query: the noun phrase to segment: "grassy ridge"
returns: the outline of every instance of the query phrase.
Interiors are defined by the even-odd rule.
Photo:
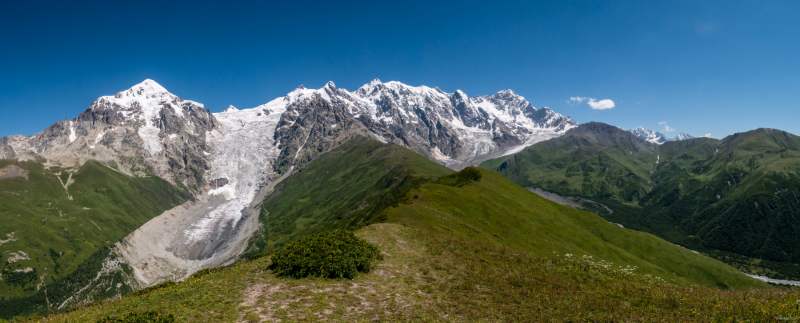
[[[599,213],[612,221],[622,223],[627,227],[650,232],[678,244],[711,254],[732,253],[755,260],[740,269],[770,274],[774,277],[800,279],[800,270],[791,264],[800,264],[800,220],[796,215],[800,210],[800,137],[773,129],[760,129],[733,135],[720,140],[701,138],[666,143],[651,151],[634,151],[622,143],[595,140],[596,133],[567,134],[563,137],[531,146],[516,155],[485,162],[482,166],[492,169],[523,186],[539,187],[565,195],[586,197],[613,206],[614,214]],[[633,136],[608,125],[603,130],[620,137]],[[765,266],[752,266],[754,262]]]
[[[185,201],[189,195],[159,178],[150,176],[134,178],[121,174],[94,161],[88,161],[78,169],[46,168],[41,164],[33,161],[0,160],[0,169],[13,164],[28,171],[28,178],[18,177],[0,180],[0,220],[3,224],[0,228],[0,237],[10,240],[0,245],[2,281],[0,281],[0,307],[12,312],[18,311],[4,305],[20,303],[19,297],[34,297],[37,292],[37,285],[58,286],[62,279],[75,272],[94,254],[112,244],[160,213]],[[68,294],[67,290],[50,290],[51,295]],[[21,273],[29,276],[16,279]],[[8,317],[4,311],[0,317]],[[70,183],[66,189],[62,184]]]
[[[743,275],[734,269],[716,260],[695,254],[649,234],[621,228],[593,214],[554,203],[536,195],[493,172],[484,169],[468,168],[461,172],[480,171],[481,179],[459,188],[435,183],[424,184],[408,193],[419,197],[412,203],[386,209],[388,221],[448,234],[472,241],[485,241],[498,246],[528,252],[546,257],[555,253],[561,255],[568,253],[580,256],[587,255],[619,265],[637,267],[636,273],[653,275],[678,284],[698,284],[726,288],[745,288],[762,287],[766,285]]]
[[[351,141],[321,156],[307,167],[297,172],[278,185],[277,194],[267,197],[262,206],[261,222],[263,227],[251,240],[251,254],[279,246],[303,236],[334,228],[355,228],[374,221],[380,221],[379,214],[385,207],[397,203],[411,187],[434,180],[438,177],[452,172],[452,170],[430,161],[422,156],[402,147],[384,144],[374,140],[361,137]]]

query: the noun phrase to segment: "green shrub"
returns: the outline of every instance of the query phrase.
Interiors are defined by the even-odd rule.
[[[175,322],[175,318],[172,314],[162,315],[156,312],[152,311],[148,311],[146,312],[131,312],[122,316],[113,315],[109,315],[104,318],[97,320],[96,323],[170,323]]]
[[[371,261],[382,259],[378,247],[356,236],[352,231],[342,230],[335,230],[306,237],[292,243],[277,251],[272,258],[272,263],[269,268],[280,276],[286,276],[294,278],[302,278],[310,276],[329,278],[354,278],[357,272],[369,272],[371,268]]]
[[[437,182],[439,184],[451,186],[456,187],[460,187],[469,183],[479,181],[482,179],[482,175],[477,167],[469,166],[458,172],[450,174],[440,178]]]

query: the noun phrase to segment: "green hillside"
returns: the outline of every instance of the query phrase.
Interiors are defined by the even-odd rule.
[[[71,290],[70,283],[77,283],[81,275],[96,276],[101,254],[108,254],[106,247],[111,245],[149,220],[166,210],[186,201],[189,195],[177,189],[167,182],[155,176],[130,177],[90,160],[78,168],[45,167],[40,163],[32,161],[0,160],[0,173],[8,173],[0,178],[0,236],[0,280],[0,317],[26,310],[44,300],[42,293],[47,289],[50,301],[69,298]]]
[[[481,166],[492,169],[523,186],[543,188],[560,194],[590,198],[611,207],[614,213],[598,212],[609,220],[633,229],[648,231],[673,242],[697,250],[701,250],[735,265],[743,270],[768,274],[774,278],[800,278],[800,240],[800,219],[796,216],[800,210],[800,201],[797,189],[800,183],[800,138],[775,129],[760,129],[727,137],[721,140],[701,138],[666,143],[650,150],[636,151],[624,142],[593,140],[598,132],[639,140],[640,146],[648,143],[616,127],[594,123],[581,126],[562,137],[534,145],[513,156],[488,161]],[[577,147],[571,151],[556,148],[567,146]]]
[[[492,169],[524,187],[543,187],[566,195],[587,196],[633,202],[645,196],[653,186],[650,176],[650,171],[655,169],[658,156],[657,146],[644,141],[630,133],[615,127],[599,123],[588,123],[570,131],[563,136],[528,147],[517,154],[487,161],[481,164],[482,168]]]
[[[396,205],[398,201],[411,187],[433,180],[453,171],[401,146],[383,144],[375,140],[360,137],[318,157],[313,163],[292,175],[277,186],[275,193],[267,197],[262,205],[261,228],[251,239],[250,255],[280,246],[289,241],[323,230],[338,228],[354,228],[385,219],[379,216],[380,212],[389,205]]]

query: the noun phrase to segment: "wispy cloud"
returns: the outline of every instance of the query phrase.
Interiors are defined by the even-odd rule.
[[[603,99],[598,101],[596,98],[582,97],[569,97],[571,98],[566,102],[571,105],[576,105],[585,102],[593,109],[597,110],[601,110],[610,109],[615,107],[615,103],[610,99]]]
[[[711,138],[711,133],[707,133],[707,134],[701,136],[701,137],[710,138]]]
[[[576,105],[588,100],[590,98],[586,97],[570,97],[570,99],[566,102],[571,105]]]
[[[665,129],[663,130],[668,133],[669,132],[674,132],[675,130],[675,129],[668,126],[666,121],[665,121],[657,123],[660,125],[664,125]]]
[[[703,36],[708,36],[713,34],[720,30],[722,26],[719,22],[713,21],[715,22],[700,22],[695,24],[694,28],[696,34]]]

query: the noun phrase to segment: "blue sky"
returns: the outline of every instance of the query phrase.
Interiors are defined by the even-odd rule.
[[[330,80],[351,91],[374,79],[440,87],[448,93],[460,89],[471,96],[492,94],[503,89],[513,89],[537,107],[547,106],[580,122],[600,121],[626,128],[643,126],[664,132],[665,125],[678,132],[719,137],[760,127],[778,128],[800,135],[800,1],[603,1],[440,2],[382,1],[354,2],[193,2],[43,2],[5,1],[0,6],[0,136],[15,134],[31,135],[64,118],[73,119],[100,96],[113,94],[151,77],[174,94],[203,103],[215,113],[232,104],[240,108],[250,108],[284,95],[299,85],[317,89]],[[593,97],[595,106],[615,106],[597,111],[588,104]]]

